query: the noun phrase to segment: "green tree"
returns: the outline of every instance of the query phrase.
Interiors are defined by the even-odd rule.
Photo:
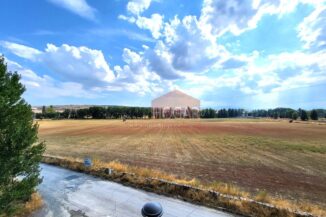
[[[301,114],[300,117],[302,121],[307,121],[308,120],[308,116],[306,111],[305,110],[301,110]]]
[[[46,107],[44,106],[42,106],[42,114],[45,115],[46,113]]]
[[[297,112],[293,112],[292,114],[292,118],[293,120],[297,120],[298,118],[298,113]]]
[[[35,191],[35,187],[42,181],[39,177],[39,166],[45,147],[43,143],[37,143],[37,139],[38,125],[33,122],[31,106],[24,101],[22,95],[25,90],[24,86],[20,82],[20,77],[16,72],[12,73],[7,71],[7,66],[4,61],[4,57],[0,55],[0,166],[0,216],[9,216],[14,215],[25,202],[30,199],[31,194]]]
[[[46,113],[55,113],[55,109],[54,108],[51,104],[46,110]]]
[[[276,119],[280,118],[279,117],[279,114],[276,112],[273,113],[273,118]]]
[[[311,111],[310,118],[313,120],[318,120],[318,114],[316,110],[315,109]]]

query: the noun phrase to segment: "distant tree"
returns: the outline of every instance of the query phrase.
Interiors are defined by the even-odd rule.
[[[292,113],[292,118],[293,120],[297,120],[298,118],[298,113],[296,111]]]
[[[63,109],[65,110],[61,113],[61,117],[65,119],[71,118],[69,117],[70,111],[70,109]]]
[[[42,114],[45,115],[46,113],[46,107],[44,106],[42,106]]]
[[[208,109],[202,109],[200,112],[200,117],[203,118],[215,118],[216,116],[216,112],[215,110],[211,108],[206,108]]]
[[[279,115],[277,112],[274,112],[273,114],[273,118],[276,119],[278,119]]]
[[[31,106],[22,98],[25,88],[20,82],[20,77],[16,72],[12,73],[7,71],[3,55],[0,59],[0,166],[0,216],[12,216],[25,202],[29,200],[36,187],[41,181],[39,177],[39,163],[45,148],[43,143],[37,143],[37,139],[38,125],[33,122]]]
[[[302,121],[307,121],[308,120],[308,116],[306,111],[301,109],[301,113],[300,117]]]
[[[46,110],[46,113],[55,113],[55,109],[54,108],[51,104]]]
[[[83,119],[89,115],[89,109],[78,109],[76,112],[76,118],[79,119]]]
[[[217,117],[220,118],[227,118],[228,116],[228,111],[225,109],[220,109],[217,113]]]
[[[89,110],[89,112],[92,117],[92,118],[97,119],[102,119],[106,118],[106,109],[103,107],[97,106],[93,106],[95,107],[90,107]]]
[[[312,110],[310,114],[310,118],[313,120],[318,120],[318,114],[316,110]]]

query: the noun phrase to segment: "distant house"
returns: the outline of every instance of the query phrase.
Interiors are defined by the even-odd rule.
[[[153,118],[199,118],[200,104],[200,100],[193,97],[182,92],[178,90],[174,90],[153,100],[152,101],[152,110]]]
[[[42,109],[36,107],[32,107],[32,111],[34,114],[41,113],[42,113]]]

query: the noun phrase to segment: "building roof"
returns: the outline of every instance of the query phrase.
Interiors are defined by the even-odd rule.
[[[152,107],[195,107],[199,108],[200,106],[200,100],[197,99],[178,90],[174,90],[170,92],[157,98],[153,100],[152,101]]]

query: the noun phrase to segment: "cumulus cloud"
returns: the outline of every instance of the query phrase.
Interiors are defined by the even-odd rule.
[[[322,52],[311,53],[295,52],[290,53],[286,52],[275,55],[269,55],[266,59],[267,64],[259,65],[254,63],[249,64],[247,68],[243,70],[242,74],[252,78],[254,82],[246,84],[249,88],[257,90],[261,93],[282,91],[294,88],[303,87],[311,85],[321,84],[325,82],[326,75],[325,70],[326,70],[325,57],[325,52],[321,51]]]
[[[163,24],[164,24],[163,20],[164,18],[162,15],[155,13],[148,18],[149,17],[140,16],[138,15],[137,17],[131,16],[119,15],[118,18],[122,20],[128,21],[129,23],[133,23],[135,24],[141,29],[149,30],[151,32],[152,36],[154,39],[158,39],[161,35],[161,31],[163,28]]]
[[[117,74],[117,78],[115,82],[106,87],[108,89],[117,91],[126,90],[143,95],[147,93],[154,94],[158,92],[162,92],[169,84],[169,82],[161,79],[161,77],[153,71],[151,69],[147,60],[141,55],[126,48],[123,51],[123,59],[126,64],[122,66],[115,66],[114,69]]]
[[[140,16],[135,20],[136,25],[140,28],[142,29],[146,29],[150,31],[153,37],[153,38],[158,39],[161,35],[161,30],[163,26],[163,16],[160,15],[160,14],[154,13],[156,14],[152,14],[150,18],[148,18]]]
[[[165,79],[174,79],[181,78],[183,73],[187,73],[202,72],[209,69],[213,65],[215,64],[220,57],[226,53],[224,47],[218,45],[215,37],[205,34],[201,28],[200,24],[195,16],[186,16],[181,20],[177,17],[170,21],[165,23],[160,34],[158,34],[159,38],[154,47],[145,49],[142,55],[147,59],[150,68]]]
[[[102,51],[88,48],[84,46],[77,47],[64,44],[59,47],[49,43],[44,51],[22,45],[9,42],[5,42],[3,46],[18,56],[45,64],[50,71],[58,76],[63,81],[69,81],[78,82],[87,87],[102,86],[113,81],[115,77],[113,72],[110,68],[103,55]]]
[[[20,57],[33,60],[36,60],[37,58],[42,52],[34,48],[29,47],[24,45],[10,42],[4,41],[0,41],[0,45],[11,51],[11,52]]]
[[[96,10],[89,5],[88,4],[86,1],[87,0],[47,0],[50,2],[58,6],[59,7],[65,8],[65,9],[70,11],[84,18],[91,20],[96,20],[95,14]]]
[[[201,12],[200,22],[206,29],[206,31],[211,33],[220,36],[226,33],[226,32],[230,32],[235,35],[239,35],[246,31],[253,29],[257,27],[257,25],[264,15],[275,15],[279,17],[289,13],[293,12],[299,4],[310,4],[317,8],[320,4],[321,6],[321,1],[297,0],[287,1],[289,0],[230,0],[226,1],[222,0],[204,0],[203,5]]]
[[[131,13],[135,15],[139,15],[140,14],[144,11],[148,9],[151,3],[151,0],[132,0],[128,2],[127,6],[127,10]]]
[[[325,26],[326,20],[326,7],[325,5],[321,5],[317,7],[316,7],[314,11],[308,16],[304,18],[303,22],[298,26],[298,31],[299,37],[304,43],[304,48],[308,49],[313,48],[311,49],[317,50],[326,48],[326,24]]]
[[[220,55],[224,52],[224,48],[218,45],[215,38],[208,35],[203,32],[199,22],[195,16],[186,16],[180,21],[176,16],[172,22],[166,24],[164,35],[165,44],[170,52],[172,56],[172,64],[175,69],[180,70],[187,72],[197,72],[204,71],[208,69],[219,59]]]
[[[70,86],[75,94],[80,94],[90,90],[91,94],[110,91],[126,91],[143,95],[148,93],[153,94],[161,92],[169,86],[170,82],[162,79],[152,68],[150,64],[143,54],[139,54],[128,49],[124,49],[122,58],[126,65],[121,66],[117,65],[111,70],[103,55],[102,51],[88,48],[83,46],[79,47],[72,46],[65,44],[61,46],[56,46],[49,43],[44,51],[35,50],[34,55],[27,55],[21,56],[27,59],[41,63],[53,74],[55,74],[56,80],[47,75],[40,76],[30,70],[25,69],[16,63],[10,62],[11,69],[19,71],[22,74],[25,86],[36,88],[42,87],[47,91],[57,90],[62,87],[64,91]],[[12,50],[7,48],[13,52],[16,52],[16,48]],[[27,50],[29,47],[22,45]],[[17,45],[12,47],[21,47]],[[49,88],[45,88],[47,84]],[[68,94],[64,92],[63,94]]]
[[[74,80],[88,86],[105,85],[105,83],[111,82],[114,78],[114,73],[110,68],[103,55],[102,51],[98,50],[91,49],[83,46],[79,47],[72,46],[65,44],[59,47],[52,44],[48,44],[47,47],[43,53],[41,58],[48,67],[55,73],[64,80]]]
[[[38,99],[44,99],[60,97],[67,97],[88,98],[92,98],[96,97],[95,93],[88,90],[84,89],[82,85],[78,83],[74,82],[62,82],[51,77],[47,75],[40,76],[32,70],[24,67],[17,63],[6,58],[6,62],[8,66],[8,70],[13,71],[17,71],[21,75],[22,79],[22,83],[27,87],[27,91],[24,95],[33,100]]]
[[[226,31],[230,31],[235,34],[240,34],[241,30],[248,27],[248,23],[254,16],[258,10],[258,5],[253,5],[251,0],[231,0],[227,1],[219,0],[204,0],[200,18],[202,23],[207,26],[207,28],[215,34],[223,35]]]

